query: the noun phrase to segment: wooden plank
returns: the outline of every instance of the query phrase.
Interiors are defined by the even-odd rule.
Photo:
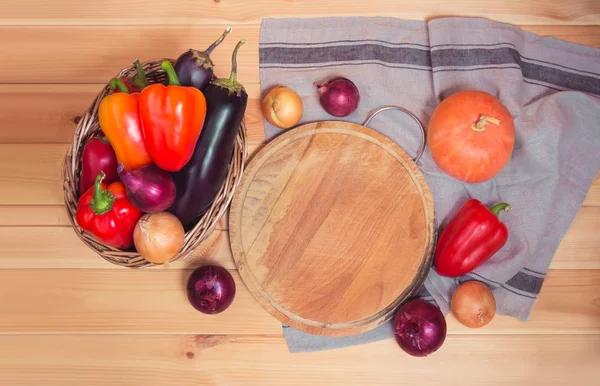
[[[598,25],[590,26],[568,26],[546,25],[532,25],[530,26],[521,26],[523,30],[545,37],[553,37],[575,43],[595,47],[600,47],[600,29]]]
[[[0,269],[37,268],[51,269],[55,268],[100,269],[124,269],[106,261],[85,245],[70,226],[59,227],[0,227],[0,243],[2,247],[2,253],[0,253]],[[227,231],[217,230],[190,255],[184,259],[170,264],[169,269],[180,269],[210,262],[218,264],[230,269],[236,269],[231,253]]]
[[[37,268],[120,268],[99,257],[80,240],[70,226],[63,207],[20,207],[0,207],[0,223],[10,221],[23,224],[19,226],[8,226],[0,227],[0,242],[3,252],[0,256],[0,269]],[[600,269],[600,240],[594,231],[600,228],[600,208],[584,207],[580,211],[559,247],[550,266],[551,269]],[[172,263],[170,268],[180,269],[199,262],[212,261],[231,269],[236,269],[229,244],[229,237],[226,227],[226,219],[222,219],[219,228],[189,257],[182,261]],[[48,222],[56,221],[67,224],[60,226],[27,226],[37,219]],[[49,208],[48,213],[44,214],[44,208]],[[57,208],[61,208],[61,214],[57,213]],[[24,213],[17,213],[24,208]],[[12,213],[10,220],[7,216]],[[32,220],[24,219],[28,217]]]
[[[63,161],[69,145],[0,145],[0,205],[58,205],[64,203],[61,174]]]
[[[57,333],[68,334],[91,333],[118,333],[141,334],[152,333],[261,334],[266,333],[277,334],[281,332],[281,325],[258,305],[246,290],[237,273],[233,271],[237,285],[236,301],[223,313],[216,315],[205,315],[195,310],[189,303],[186,296],[185,287],[190,270],[155,269],[149,270],[124,269],[118,270],[89,270],[55,269],[50,275],[48,270],[0,270],[0,293],[13,295],[0,297],[0,306],[3,310],[3,315],[0,319],[0,334],[31,333]]]
[[[6,205],[0,207],[0,227],[51,227],[55,226],[70,227],[71,224],[68,218],[64,205]],[[227,230],[228,226],[227,212],[215,228],[219,230]]]
[[[173,26],[155,25],[153,26],[127,26],[111,27],[101,26],[39,27],[33,26],[0,28],[0,52],[5,53],[12,58],[0,63],[0,83],[98,83],[105,84],[122,69],[130,66],[135,58],[143,61],[176,57],[190,48],[205,49],[224,32],[225,26]],[[211,55],[217,76],[229,75],[233,48],[240,39],[247,39],[248,43],[238,52],[238,80],[243,83],[259,83],[258,32],[258,26],[234,26],[233,30],[221,45],[215,49]]]
[[[0,27],[0,50],[12,59],[0,62],[0,83],[105,83],[123,68],[130,66],[133,59],[138,58],[143,61],[166,57],[174,58],[189,48],[204,49],[223,32],[224,25],[148,26],[22,26]],[[249,41],[240,51],[238,57],[238,78],[243,84],[259,83],[259,65],[258,48],[260,25],[235,25],[231,34],[211,55],[218,75],[229,74],[232,48],[240,39],[245,38]],[[600,26],[585,26],[524,26],[525,30],[545,36],[549,35],[577,43],[600,47]],[[69,103],[70,109],[86,105],[81,101],[73,101],[71,96],[62,95],[62,99]],[[42,100],[32,102],[46,103],[36,115],[46,115],[51,105],[41,96]],[[145,5],[143,9],[155,9]]]
[[[600,269],[600,239],[597,235],[597,230],[600,229],[600,207],[582,207],[578,213],[565,236],[562,240],[551,264],[551,269]]]
[[[71,143],[77,122],[86,111],[104,85],[97,84],[0,84],[0,143]],[[260,108],[260,86],[257,82],[244,85],[250,97],[244,118],[249,129],[250,141],[262,141],[264,137],[263,117]]]
[[[302,354],[290,354],[283,337],[255,336],[152,335],[134,336],[113,335],[103,336],[0,336],[0,384],[15,386],[39,384],[51,386],[155,385],[159,386],[218,385],[309,385],[325,383],[329,385],[482,385],[531,385],[541,382],[546,386],[572,386],[597,385],[597,364],[600,360],[600,336],[450,336],[436,353],[424,359],[407,356],[391,339],[360,346]]]
[[[64,199],[61,175],[62,167],[68,146],[64,144],[12,144],[4,145],[0,144],[0,205],[59,205],[64,204]],[[264,141],[257,141],[257,136],[248,139],[248,150],[253,153]]]
[[[0,227],[51,227],[56,226],[71,227],[64,205],[56,205],[6,205],[0,206]]]
[[[212,1],[177,0],[166,3],[131,0],[125,5],[117,0],[108,0],[102,4],[91,1],[78,1],[60,0],[49,4],[41,0],[28,0],[17,2],[4,1],[0,6],[0,23],[5,25],[56,24],[166,24],[247,23],[258,23],[262,18],[273,17],[316,17],[331,16],[332,4],[318,0],[305,0],[301,2],[294,2],[275,0],[248,1],[244,0]],[[450,3],[437,0],[391,2],[384,0],[377,0],[366,2],[359,0],[346,0],[341,7],[335,7],[337,16],[387,16],[411,19],[429,19],[441,16],[475,16],[492,18],[496,20],[524,24],[598,24],[600,9],[597,3],[592,1],[581,2],[565,5],[559,0],[548,0],[542,6],[537,2],[530,0],[520,2],[516,0],[489,0],[485,2],[462,0]]]
[[[73,140],[72,136],[78,121],[89,107],[103,85],[72,85],[68,84],[54,85],[45,85],[41,84],[29,85],[0,85],[0,143],[69,143]]]
[[[68,144],[0,144],[0,205],[63,205],[64,201],[63,196],[61,174],[64,157],[68,148]],[[600,207],[600,172],[593,182],[582,206]],[[249,127],[248,151],[251,155],[264,144],[264,133],[255,128]],[[0,220],[1,224],[6,220]]]
[[[67,145],[0,145],[0,226],[40,226],[69,225],[68,220],[62,208],[63,196],[60,175],[62,162]],[[600,204],[600,175],[595,181],[582,208],[560,246],[552,268],[564,268],[595,269],[599,268],[598,253],[600,249],[600,241],[595,236],[593,230],[598,228]],[[1,231],[9,240],[18,240],[19,243],[28,244],[28,237],[39,237],[49,242],[55,239],[59,245],[62,239],[62,231],[38,229],[31,235],[27,230],[6,228]],[[67,232],[67,240],[71,240],[74,255],[66,254],[61,260],[69,267],[70,258],[87,252],[84,245],[77,240],[74,234]],[[14,259],[20,259],[21,253],[38,259],[39,253],[44,252],[43,244],[33,243],[30,248],[20,249],[20,244],[13,244],[18,252]],[[222,221],[220,228],[226,230],[226,222]],[[251,149],[259,145],[255,142]]]
[[[596,176],[586,196],[585,200],[583,204],[585,206],[600,206],[600,171]]]
[[[221,314],[208,316],[194,310],[188,302],[185,293],[185,284],[191,270],[157,269],[140,270],[122,269],[93,270],[55,269],[49,274],[48,270],[24,269],[0,270],[0,293],[9,294],[0,298],[2,313],[0,320],[0,334],[43,333],[63,334],[102,333],[159,334],[167,333],[234,334],[281,334],[281,324],[260,307],[241,282],[236,271],[232,271],[237,283],[236,299],[230,308]],[[600,308],[596,306],[600,288],[600,270],[557,270],[549,273],[527,324],[506,316],[498,316],[485,328],[473,330],[458,324],[452,316],[448,317],[449,334],[600,334]]]

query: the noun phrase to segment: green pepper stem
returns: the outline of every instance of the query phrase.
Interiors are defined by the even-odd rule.
[[[179,81],[175,71],[170,61],[168,60],[164,60],[161,64],[161,68],[166,72],[169,80],[169,85],[175,86],[179,86],[181,85]]]
[[[110,80],[109,86],[113,91],[117,90],[117,88],[122,92],[127,94],[130,92],[129,91],[125,84],[122,80],[117,78],[114,78]]]
[[[105,136],[99,136],[96,138],[106,144],[110,144],[110,143],[107,137]]]
[[[97,215],[101,215],[111,210],[115,199],[115,197],[111,192],[107,190],[103,190],[101,185],[105,175],[103,171],[101,171],[96,178],[94,186],[94,195],[91,201],[90,206],[93,212]]]
[[[136,73],[137,75],[133,82],[138,87],[143,89],[149,85],[149,82],[147,78],[144,70],[139,60],[137,59],[136,58],[134,62],[133,62],[136,69]]]
[[[237,54],[241,46],[247,42],[246,40],[242,40],[237,43],[237,44],[233,52],[232,57],[232,63],[231,72],[229,80],[232,84],[236,82],[237,72]]]
[[[228,26],[222,35],[206,49],[205,53],[208,55],[210,55],[215,48],[220,44],[231,31],[231,27],[229,26]]]
[[[511,206],[507,203],[499,203],[495,205],[489,210],[495,215],[498,216],[501,211],[503,210],[506,212],[510,211],[511,210]]]

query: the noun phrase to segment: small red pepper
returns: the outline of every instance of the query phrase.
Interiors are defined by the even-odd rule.
[[[146,75],[141,64],[137,58],[134,62],[134,65],[136,69],[137,75],[131,80],[125,77],[120,79],[125,86],[129,94],[138,93],[145,87],[149,85]],[[117,88],[112,90],[112,93],[124,92]]]
[[[132,204],[127,197],[125,185],[121,182],[115,182],[108,186],[102,182],[105,176],[103,172],[99,172],[94,185],[84,193],[79,200],[76,215],[76,220],[80,227],[105,244],[118,248],[125,249],[133,246],[133,235],[135,226],[143,213]]]
[[[500,203],[489,209],[476,199],[470,199],[465,203],[443,231],[437,243],[434,261],[435,269],[439,275],[450,277],[457,277],[470,272],[482,264],[502,248],[508,239],[508,230],[505,224],[500,221],[497,217],[501,210],[510,211],[510,205],[506,203]]]
[[[142,90],[138,87],[134,86],[130,80],[126,78],[122,78],[121,80],[122,80],[126,87],[128,91],[128,93],[132,94],[133,93],[138,93]],[[121,92],[120,89],[117,88],[116,90],[113,90],[113,92]]]
[[[169,78],[169,86],[154,84],[144,88],[140,93],[139,104],[139,110],[145,144],[152,161],[161,169],[171,172],[176,172],[180,170],[190,161],[201,133],[206,115],[206,100],[204,94],[194,87],[181,86],[174,70],[170,62],[166,60],[162,62],[162,68],[167,74]]]
[[[91,138],[84,147],[81,160],[82,170],[80,177],[80,194],[82,194],[92,187],[99,172],[105,172],[105,182],[109,184],[119,179],[117,172],[117,168],[118,164],[116,155],[106,136],[102,132],[101,135]]]

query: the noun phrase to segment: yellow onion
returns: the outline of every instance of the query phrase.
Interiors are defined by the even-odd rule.
[[[277,86],[266,94],[262,102],[262,112],[268,122],[277,127],[283,129],[287,129],[298,124],[303,114],[303,103],[301,98],[295,91],[283,86]]]
[[[142,216],[136,225],[134,232],[134,244],[137,251],[145,259],[154,264],[164,264],[173,258],[183,247],[185,234],[183,226],[176,216],[168,212],[161,212],[157,213],[149,213]]]
[[[485,326],[494,318],[496,311],[496,303],[494,295],[486,284],[476,281],[467,281],[460,285],[455,291],[451,299],[451,309],[453,314],[460,323],[470,328],[477,328]]]

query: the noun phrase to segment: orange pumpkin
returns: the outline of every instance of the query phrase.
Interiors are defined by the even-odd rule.
[[[427,136],[428,146],[433,159],[439,168],[449,175],[458,180],[469,183],[480,183],[494,178],[505,166],[511,158],[515,140],[515,131],[513,119],[507,108],[496,98],[490,94],[482,91],[468,90],[457,92],[445,99],[436,107],[429,123]]]

